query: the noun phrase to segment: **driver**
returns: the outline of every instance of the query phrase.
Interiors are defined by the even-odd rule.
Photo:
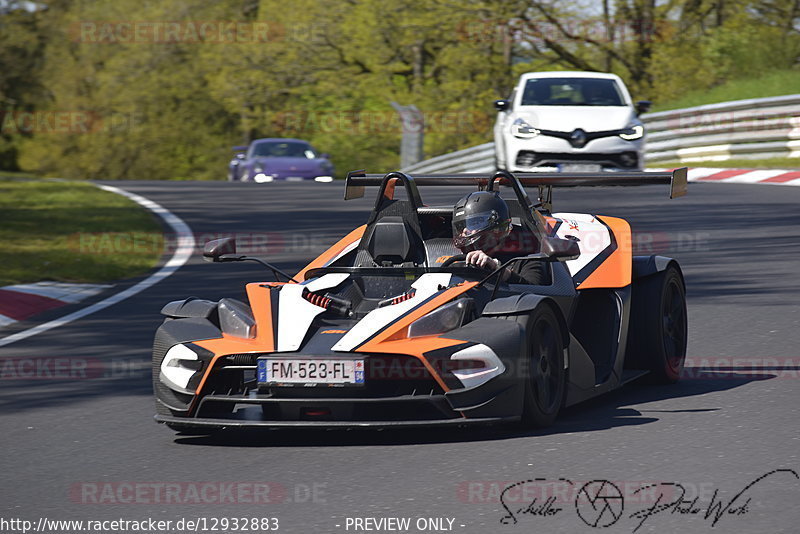
[[[496,191],[480,191],[471,193],[458,201],[454,208],[452,221],[454,246],[466,254],[465,263],[487,269],[494,270],[517,255],[501,254],[500,249],[511,231],[511,220],[508,205]],[[510,283],[539,285],[543,283],[544,275],[542,262],[534,260],[520,260],[503,269],[501,279]]]

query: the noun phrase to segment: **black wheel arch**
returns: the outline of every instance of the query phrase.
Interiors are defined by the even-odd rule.
[[[670,257],[654,255],[648,256],[634,256],[632,268],[632,280],[639,280],[657,274],[666,270],[671,266],[675,267],[679,273],[685,289],[685,283],[683,273],[679,263],[676,259]]]
[[[503,316],[527,314],[531,312],[540,306],[548,306],[552,309],[559,323],[564,348],[568,347],[570,342],[570,338],[568,326],[562,308],[549,296],[528,293],[495,299],[488,303],[482,312],[482,316]]]

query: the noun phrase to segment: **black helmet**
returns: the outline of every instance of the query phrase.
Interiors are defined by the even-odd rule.
[[[455,247],[465,252],[479,249],[487,252],[500,246],[511,229],[511,220],[508,206],[496,191],[480,191],[471,193],[458,201],[454,208],[452,221],[453,231],[453,239]]]

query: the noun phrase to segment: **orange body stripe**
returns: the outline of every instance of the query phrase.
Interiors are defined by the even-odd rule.
[[[374,338],[355,349],[359,352],[405,354],[417,357],[425,366],[444,391],[449,391],[449,389],[437,372],[424,357],[425,352],[460,344],[467,341],[441,338],[434,336],[429,336],[418,338],[406,338],[408,327],[414,321],[474,287],[479,282],[466,282],[448,290],[439,295],[401,319]]]
[[[624,219],[602,216],[598,216],[612,231],[617,243],[617,249],[580,284],[576,289],[605,288],[618,288],[627,286],[631,283],[632,275],[632,246],[630,225]]]
[[[275,351],[273,325],[272,327],[271,290],[267,287],[263,287],[258,283],[249,283],[246,287],[248,297],[256,322],[256,337],[252,339],[246,339],[224,334],[219,338],[193,342],[197,345],[210,351],[215,354],[205,372],[196,390],[196,394],[200,393],[214,366],[219,358],[226,355],[259,352],[270,352]]]
[[[551,216],[545,216],[543,217],[547,224],[547,230],[549,235],[552,235],[553,230],[556,226],[558,224],[559,220]]]
[[[362,238],[367,225],[362,225],[349,233],[349,234],[333,245],[305,267],[293,277],[299,281],[303,281],[305,275],[308,270],[324,266],[328,262],[334,258],[344,250],[349,245]]]

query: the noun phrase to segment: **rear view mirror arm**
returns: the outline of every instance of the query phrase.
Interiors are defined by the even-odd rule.
[[[222,262],[254,261],[260,264],[271,270],[277,281],[280,281],[279,275],[283,276],[289,281],[296,283],[299,283],[291,276],[275,266],[259,258],[234,254],[226,254],[219,257],[217,261]]]

